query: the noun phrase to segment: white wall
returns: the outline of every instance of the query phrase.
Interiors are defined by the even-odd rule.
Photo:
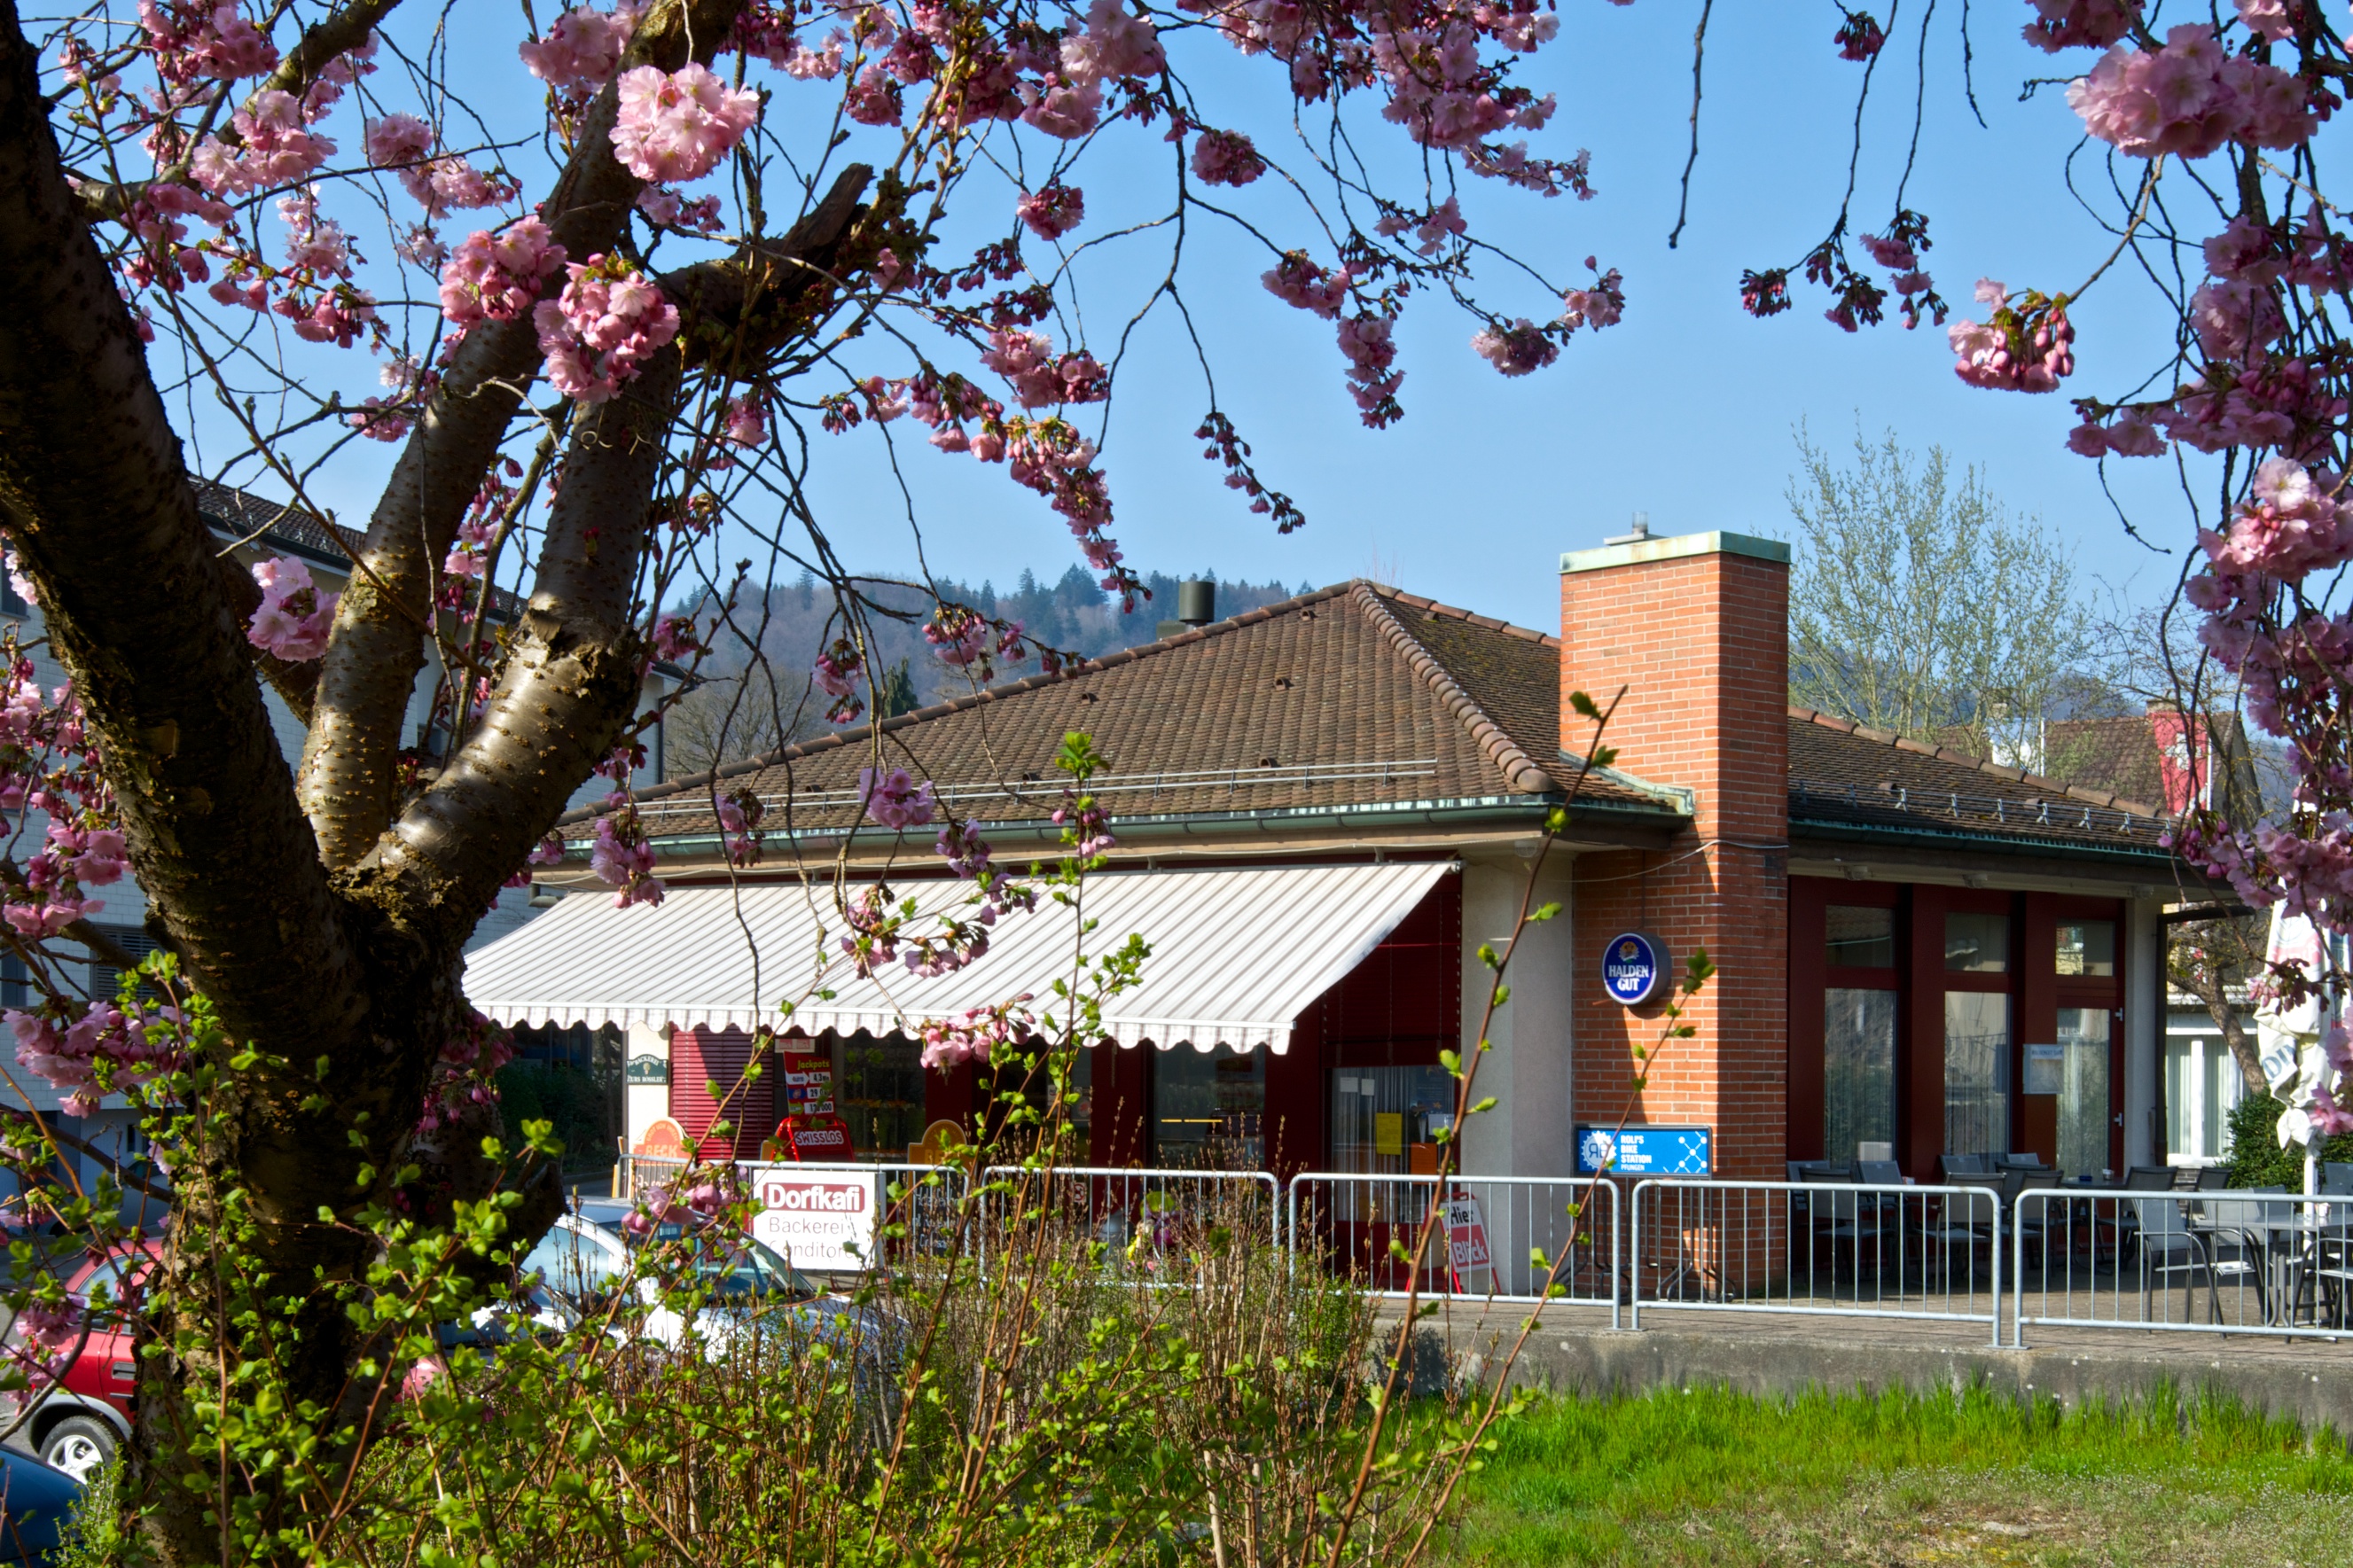
[[[1490,1250],[1515,1289],[1525,1289],[1526,1260],[1532,1245],[1555,1256],[1567,1235],[1568,1179],[1575,1175],[1572,1084],[1572,957],[1569,857],[1556,853],[1549,858],[1531,907],[1556,900],[1563,909],[1552,921],[1529,925],[1506,973],[1511,995],[1488,1026],[1486,1051],[1472,1088],[1473,1102],[1493,1095],[1498,1103],[1464,1129],[1461,1165],[1466,1174],[1564,1177],[1561,1185],[1534,1190],[1487,1189],[1482,1205]],[[1465,864],[1462,903],[1462,1045],[1466,1064],[1475,1048],[1493,975],[1476,956],[1482,942],[1503,953],[1527,889],[1529,863],[1507,854]]]

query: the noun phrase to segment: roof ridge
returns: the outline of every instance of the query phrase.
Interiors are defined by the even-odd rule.
[[[1562,646],[1558,637],[1448,605],[1391,586],[1367,583],[1375,593],[1393,599],[1430,615],[1458,620],[1556,649]]]
[[[870,740],[876,736],[1044,687],[1112,668],[1145,657],[1257,624],[1346,594],[1363,580],[1352,579],[1186,630],[1175,637],[1161,638],[1067,666],[1054,675],[1035,674],[852,728],[793,743],[726,766],[638,792],[639,801],[662,799]],[[589,805],[564,815],[560,821],[588,820],[603,809]]]
[[[1964,752],[1953,748],[1919,742],[1791,703],[1788,716],[1873,742],[1930,757],[2012,782],[2018,782],[2105,808],[2156,819],[2166,816],[2162,809],[2107,792],[2073,784]]]
[[[1350,584],[1350,596],[1377,629],[1385,633],[1394,647],[1467,730],[1514,791],[1525,794],[1544,793],[1557,787],[1548,772],[1520,748],[1387,605],[1374,584],[1360,579]]]

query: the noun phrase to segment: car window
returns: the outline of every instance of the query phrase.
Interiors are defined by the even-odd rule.
[[[739,1247],[725,1255],[705,1255],[697,1258],[697,1275],[721,1297],[745,1297],[797,1302],[813,1300],[820,1293],[818,1287],[772,1250],[758,1242],[745,1237]]]
[[[628,1273],[625,1253],[596,1237],[560,1227],[546,1234],[525,1258],[521,1272],[537,1276],[546,1286],[568,1295],[586,1295],[607,1289]]]

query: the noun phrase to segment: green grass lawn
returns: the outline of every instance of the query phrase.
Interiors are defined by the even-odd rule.
[[[2353,1563],[2353,1465],[2341,1440],[2210,1402],[2186,1403],[2165,1392],[2124,1409],[2028,1408],[1989,1396],[1810,1396],[1785,1404],[1695,1389],[1615,1400],[1551,1399],[1502,1430],[1499,1449],[1471,1483],[1455,1561],[1485,1565],[1835,1564],[1986,1564],[2011,1568],[2105,1565],[2227,1564],[2229,1568],[2346,1568]]]

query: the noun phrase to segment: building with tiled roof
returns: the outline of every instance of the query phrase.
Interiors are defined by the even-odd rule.
[[[1050,986],[1078,938],[1064,914],[1004,916],[982,957],[943,973],[861,973],[839,956],[843,909],[879,886],[926,921],[965,906],[930,843],[943,817],[979,831],[1005,868],[1053,853],[1065,789],[1053,762],[1067,734],[1083,731],[1104,761],[1090,788],[1111,814],[1118,844],[1087,895],[1101,942],[1136,933],[1152,946],[1136,988],[1106,1006],[1080,1109],[1098,1162],[1406,1173],[1428,1159],[1454,1107],[1439,1053],[1475,1047],[1487,994],[1480,948],[1505,942],[1525,900],[1562,911],[1524,933],[1480,1075],[1500,1104],[1464,1130],[1472,1171],[1567,1176],[1622,1117],[1641,1136],[1613,1144],[1621,1170],[1782,1177],[1793,1160],[1883,1158],[1933,1180],[1951,1155],[2036,1153],[2078,1175],[2148,1163],[2162,996],[2158,921],[2167,904],[2208,896],[2167,848],[2165,814],[2152,805],[1788,706],[1785,545],[1728,534],[1627,540],[1563,557],[1563,634],[1544,634],[1362,580],[1303,595],[1047,675],[1008,680],[638,796],[668,896],[653,910],[578,898],[475,958],[468,991],[494,1017],[625,1026],[633,1062],[631,1139],[667,1147],[713,1127],[712,1083],[739,1091],[738,1152],[801,1118],[837,1117],[861,1155],[900,1154],[931,1123],[977,1115],[972,1070],[923,1071],[911,1039],[920,1021]],[[1665,994],[1700,947],[1719,971],[1685,1014],[1697,1034],[1658,1051],[1630,1094],[1635,1047],[1657,1047]],[[930,784],[940,817],[900,830],[866,811],[866,776],[895,767]],[[761,805],[759,860],[730,867],[713,804],[723,798]],[[744,1074],[760,1026],[779,1027],[801,1083]],[[583,813],[550,886],[601,887],[588,861],[596,818]],[[1573,692],[1611,710],[1601,767]]]

